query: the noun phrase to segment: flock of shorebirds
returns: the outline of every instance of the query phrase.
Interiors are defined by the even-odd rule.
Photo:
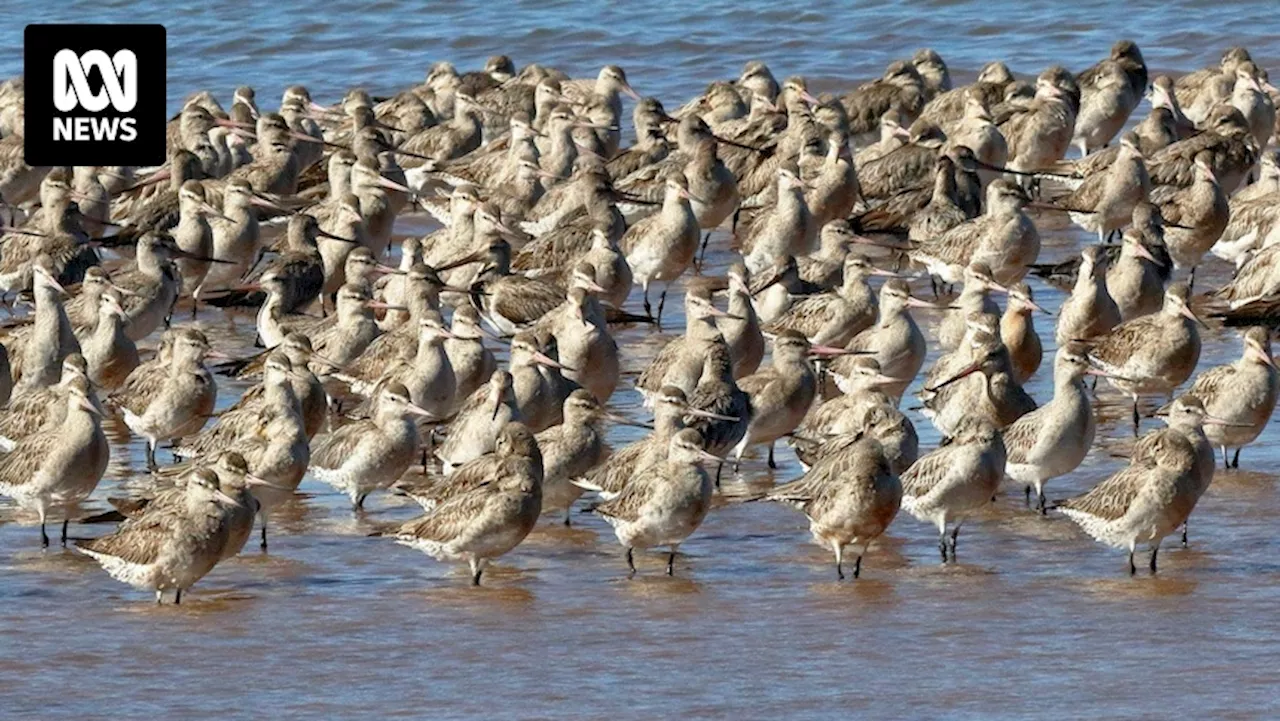
[[[29,167],[22,161],[23,80],[0,85],[0,195],[7,224],[0,239],[0,291],[33,307],[7,321],[0,350],[0,493],[36,515],[47,547],[46,520],[79,521],[119,521],[115,532],[74,543],[119,581],[176,598],[260,530],[263,550],[272,509],[290,500],[306,474],[348,494],[357,512],[371,493],[388,490],[417,500],[424,514],[380,533],[441,560],[466,561],[477,585],[488,562],[518,547],[544,513],[565,519],[583,494],[614,530],[634,574],[633,549],[667,548],[666,570],[715,504],[723,473],[750,449],[790,443],[806,469],[803,477],[730,500],[786,502],[803,513],[843,579],[847,546],[856,550],[851,573],[901,510],[936,527],[942,561],[954,560],[961,521],[993,502],[1007,477],[1041,513],[1057,509],[1099,541],[1130,552],[1149,545],[1151,571],[1162,539],[1183,527],[1218,465],[1238,466],[1240,449],[1258,437],[1276,406],[1278,379],[1269,340],[1280,292],[1280,155],[1264,152],[1277,128],[1276,89],[1242,47],[1225,51],[1219,65],[1183,76],[1150,78],[1139,47],[1127,40],[1079,75],[1056,65],[1025,81],[992,61],[971,85],[954,88],[942,57],[927,49],[844,94],[811,94],[803,76],[779,81],[760,61],[676,109],[637,94],[613,64],[588,81],[500,56],[471,73],[437,62],[421,84],[384,99],[354,88],[332,107],[316,104],[303,86],[288,87],[276,112],[260,108],[252,88],[239,87],[225,107],[208,91],[192,95],[168,125],[169,161],[161,167]],[[1132,399],[1135,436],[1143,398],[1159,397],[1165,427],[1138,437],[1127,465],[1080,497],[1048,502],[1045,484],[1076,469],[1093,446],[1097,425],[1092,374]],[[624,366],[616,324],[662,324],[668,284],[684,278],[684,327],[633,382],[655,417],[647,437],[609,453],[603,423],[634,423],[607,410]],[[102,423],[109,413],[146,441],[151,490],[91,519],[72,515],[99,485],[112,451]],[[1235,277],[1205,300],[1228,325],[1246,326],[1240,360],[1191,377],[1200,357],[1202,322],[1191,309],[1195,270],[1210,253],[1236,265]],[[256,309],[257,356],[220,354],[194,319],[204,305]],[[1041,265],[1038,221],[1057,213],[1099,238],[1071,262]],[[1044,369],[1028,272],[1072,288],[1056,319],[1053,361]],[[918,403],[945,440],[923,454],[901,398],[921,372],[930,343],[945,352],[926,373]],[[261,379],[232,406],[214,413],[218,374]],[[725,240],[737,259],[722,278],[702,273],[708,245]],[[425,212],[441,226],[424,237],[392,236],[397,217]],[[1053,373],[1053,397],[1037,403],[1021,387],[1034,373]],[[942,319],[928,339],[912,309],[932,308]],[[623,143],[624,95],[635,100],[629,144]],[[1144,97],[1150,112],[1125,131]],[[138,348],[158,333],[154,355]]]

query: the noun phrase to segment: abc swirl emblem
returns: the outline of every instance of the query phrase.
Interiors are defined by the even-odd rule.
[[[163,25],[69,25],[34,24],[26,26],[24,42],[24,82],[25,92],[24,155],[28,166],[93,165],[157,166],[165,161],[166,123],[166,37]]]

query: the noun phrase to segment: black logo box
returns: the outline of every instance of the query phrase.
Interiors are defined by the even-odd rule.
[[[160,24],[33,24],[26,26],[24,36],[24,85],[25,99],[24,154],[26,163],[31,166],[98,165],[142,166],[163,164],[166,159],[166,29]],[[123,48],[132,51],[137,59],[137,103],[129,113],[118,113],[110,103],[100,112],[88,112],[82,106],[63,114],[54,104],[54,56],[63,49],[69,49],[80,55],[91,50],[101,50],[110,57]],[[85,117],[103,120],[133,118],[136,136],[132,141],[54,139],[55,118]],[[95,68],[88,70],[88,82],[92,92],[101,92],[103,80],[99,71]]]

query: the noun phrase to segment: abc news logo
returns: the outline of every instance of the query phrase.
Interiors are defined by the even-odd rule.
[[[24,154],[28,166],[85,165],[158,165],[165,161],[166,125],[165,28],[160,25],[27,25],[25,32],[24,64],[25,108]]]

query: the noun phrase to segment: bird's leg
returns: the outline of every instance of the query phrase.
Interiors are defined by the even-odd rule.
[[[353,511],[357,513],[363,512],[365,500],[368,494],[366,493],[361,493],[354,499],[353,506]]]
[[[660,331],[661,328],[661,321],[664,309],[668,288],[665,285],[660,296],[658,307],[658,312],[656,322]]]
[[[65,548],[67,544],[68,536],[68,532],[69,518],[64,518],[64,521],[62,525],[60,542],[62,547]]]
[[[1131,548],[1129,555],[1129,567],[1130,575],[1132,576],[1136,575],[1136,566],[1134,560],[1134,550]]]
[[[50,544],[46,529],[44,515],[42,511],[40,522],[41,542],[42,548],[47,548]]]
[[[674,564],[677,552],[678,544],[673,544],[670,548],[667,565],[666,572],[668,576],[673,576]]]
[[[1025,503],[1026,507],[1031,508],[1031,500],[1032,486],[1029,484],[1024,487],[1025,497]]]
[[[265,512],[260,510],[259,515],[261,526],[261,534],[260,549],[264,552],[268,549],[267,530],[267,518]]]
[[[844,580],[845,578],[842,568],[844,546],[837,540],[832,540],[832,547],[835,555],[837,575],[839,580]]]
[[[469,564],[472,575],[472,586],[479,586],[483,570],[479,559],[473,556],[469,560]]]
[[[695,266],[695,274],[700,274],[705,262],[705,256],[711,234],[709,230],[704,236]]]
[[[163,602],[163,591],[157,590],[155,593],[156,601],[156,605],[161,605]]]
[[[1157,572],[1157,557],[1159,548],[1159,544],[1158,542],[1153,546],[1150,558],[1149,567],[1151,573],[1154,574]]]
[[[146,449],[146,459],[148,470],[154,473],[158,468],[155,455],[155,449],[154,442],[148,439]]]
[[[565,517],[563,521],[563,525],[567,528],[571,527],[571,514],[572,504],[570,507],[566,509],[566,513]]]
[[[939,297],[939,290],[936,276],[930,274],[930,282],[933,296],[936,301]]]
[[[646,284],[643,288],[643,306],[647,316],[652,319],[653,315],[648,292],[648,287]]]
[[[1239,468],[1239,459],[1241,448],[1237,448],[1234,453],[1232,462],[1231,466],[1234,470]]]
[[[181,601],[182,589],[178,588],[175,592],[175,605],[180,605]]]
[[[1192,294],[1194,290],[1194,285],[1196,272],[1197,268],[1193,266],[1189,272],[1188,281],[1188,295]]]
[[[636,568],[633,557],[633,548],[627,547],[625,556],[631,577],[634,576],[636,572]]]
[[[716,472],[715,481],[715,487],[717,490],[720,488],[721,480],[721,476],[724,464],[722,460],[722,462],[718,463]]]
[[[771,469],[776,469],[777,465],[775,461],[774,452],[774,443],[770,443],[769,447],[768,460],[768,467]]]
[[[1224,465],[1224,470],[1231,470],[1231,465],[1228,454],[1228,448],[1223,444],[1220,448]]]
[[[1047,506],[1046,499],[1042,487],[1037,490],[1037,508],[1040,512],[1041,515],[1047,515]]]
[[[1133,400],[1132,413],[1133,433],[1136,438],[1139,434],[1140,420],[1138,405],[1138,397],[1135,395]]]
[[[950,554],[952,562],[956,562],[957,539],[960,528],[959,522],[953,529],[950,535]]]
[[[855,561],[855,565],[853,573],[853,578],[857,580],[860,576],[860,572],[863,556],[863,552],[860,552],[856,557]],[[865,547],[864,550],[865,553]]]
[[[1182,529],[1181,538],[1181,544],[1182,548],[1188,548],[1188,522],[1184,522]]]
[[[939,541],[939,548],[943,564],[947,563],[948,553],[948,548],[945,527],[941,531]]]

